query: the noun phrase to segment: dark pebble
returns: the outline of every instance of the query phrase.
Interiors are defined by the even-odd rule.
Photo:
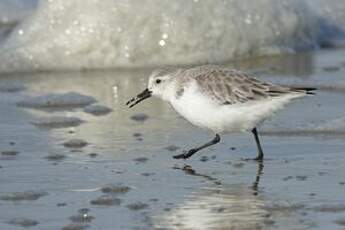
[[[67,206],[67,204],[65,203],[57,203],[56,206],[61,207]]]
[[[339,219],[334,222],[337,224],[343,226],[345,226],[345,218],[343,219]]]
[[[306,176],[296,176],[296,180],[300,181],[304,181],[307,180],[308,177]]]
[[[109,185],[104,187],[100,190],[104,193],[121,194],[123,194],[129,192],[131,188],[127,186],[115,185]]]
[[[68,148],[80,148],[84,147],[88,145],[88,142],[85,141],[81,139],[72,139],[62,144],[64,145],[64,146]]]
[[[136,137],[141,137],[143,135],[140,133],[133,133],[133,136]]]
[[[131,210],[140,210],[145,209],[149,207],[149,205],[141,202],[137,202],[135,203],[134,203],[127,205],[127,209],[128,208]]]
[[[94,158],[98,156],[98,154],[96,153],[91,153],[90,152],[89,157]]]
[[[240,163],[235,163],[231,165],[235,168],[241,168],[245,165],[244,164],[243,162],[238,162]]]
[[[345,212],[345,204],[326,204],[324,205],[323,205],[316,207],[313,208],[314,211],[323,212],[334,213]]]
[[[19,154],[19,151],[12,150],[8,150],[6,151],[2,151],[1,154],[5,156],[15,156]]]
[[[105,115],[108,114],[113,111],[112,109],[105,106],[99,105],[90,105],[84,108],[84,112],[97,116]]]
[[[106,195],[104,195],[94,200],[92,200],[89,202],[93,205],[111,206],[115,205],[119,205],[121,204],[121,200],[117,198],[115,198],[112,196]]]
[[[148,161],[149,159],[145,157],[141,157],[133,159],[135,161],[139,163],[144,163]]]
[[[328,174],[325,172],[318,172],[318,175],[321,176]]]
[[[78,223],[73,223],[71,224],[70,224],[62,228],[62,230],[84,230],[88,228],[89,226],[89,225]]]
[[[165,149],[172,152],[176,151],[180,149],[180,147],[174,145],[170,145],[170,146],[165,147]]]
[[[43,196],[48,195],[48,193],[44,192],[37,192],[30,191],[26,192],[16,192],[10,193],[0,196],[0,200],[9,201],[13,201],[30,200],[36,200]]]
[[[11,220],[6,223],[19,226],[26,228],[38,225],[39,223],[40,222],[31,219],[23,218],[15,218]]]
[[[57,161],[62,160],[66,158],[66,156],[62,154],[51,154],[49,155],[44,158],[50,161]]]
[[[155,175],[155,173],[141,173],[142,176],[146,176],[146,177]]]
[[[284,177],[283,180],[286,181],[287,181],[293,178],[293,176],[286,176],[288,177]]]
[[[206,156],[202,156],[200,159],[200,161],[205,162],[209,160],[210,159]]]
[[[333,72],[341,70],[340,69],[340,67],[336,66],[327,66],[322,68],[324,69],[323,70],[327,72]]]
[[[149,117],[149,116],[143,113],[139,113],[139,114],[132,115],[130,118],[135,121],[139,122],[143,122],[147,120]]]

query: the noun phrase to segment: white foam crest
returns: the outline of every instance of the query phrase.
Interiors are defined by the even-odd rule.
[[[79,70],[99,68],[130,67],[135,67],[213,62],[220,62],[240,57],[255,56],[288,52],[314,47],[319,39],[321,30],[319,23],[324,23],[332,15],[330,23],[343,24],[345,18],[341,12],[334,17],[335,13],[345,5],[340,0],[331,3],[325,0],[318,0],[319,4],[327,4],[330,13],[316,12],[317,7],[311,7],[313,1],[303,0],[286,0],[282,1],[270,0],[253,0],[234,1],[214,0],[210,1],[182,0],[119,0],[115,1],[111,0],[41,0],[34,14],[14,30],[5,42],[0,46],[0,72],[4,73],[33,71],[72,70]],[[326,20],[319,20],[321,14]]]

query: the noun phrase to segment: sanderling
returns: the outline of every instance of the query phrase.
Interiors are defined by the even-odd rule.
[[[210,141],[198,147],[194,148],[173,157],[177,159],[187,159],[200,150],[220,142],[220,133],[231,133],[249,131],[253,133],[257,147],[258,154],[255,160],[262,161],[264,156],[258,135],[257,126],[270,116],[290,102],[294,99],[303,97],[307,95],[312,95],[315,88],[300,88],[286,87],[263,82],[244,72],[212,65],[206,65],[187,69],[175,68],[164,68],[153,71],[148,82],[148,87],[144,91],[128,101],[127,105],[131,107],[152,96],[156,96],[170,103],[175,110],[192,124],[213,131],[215,137]]]

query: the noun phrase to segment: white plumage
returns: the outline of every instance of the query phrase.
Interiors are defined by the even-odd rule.
[[[217,135],[213,140],[199,147],[192,149],[185,153],[175,156],[175,158],[188,158],[196,152],[220,141],[219,133],[229,133],[249,131],[253,132],[258,149],[258,155],[257,160],[263,160],[263,154],[258,136],[256,127],[267,118],[282,108],[294,99],[302,97],[312,93],[313,88],[294,88],[275,85],[260,81],[246,73],[240,71],[207,65],[188,69],[168,68],[160,69],[153,72],[150,76],[147,89],[136,97],[131,99],[127,104],[131,107],[152,95],[160,98],[170,103],[179,114],[193,124],[212,131]]]

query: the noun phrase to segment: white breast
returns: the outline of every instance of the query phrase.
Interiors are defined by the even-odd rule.
[[[281,108],[293,99],[304,96],[304,94],[289,94],[284,96],[239,104],[231,105],[220,105],[213,101],[199,90],[197,85],[194,83],[184,91],[184,95],[177,99],[173,97],[170,101],[175,110],[190,122],[195,125],[204,128],[209,129],[216,133],[233,132],[239,132],[251,130],[268,117]]]

